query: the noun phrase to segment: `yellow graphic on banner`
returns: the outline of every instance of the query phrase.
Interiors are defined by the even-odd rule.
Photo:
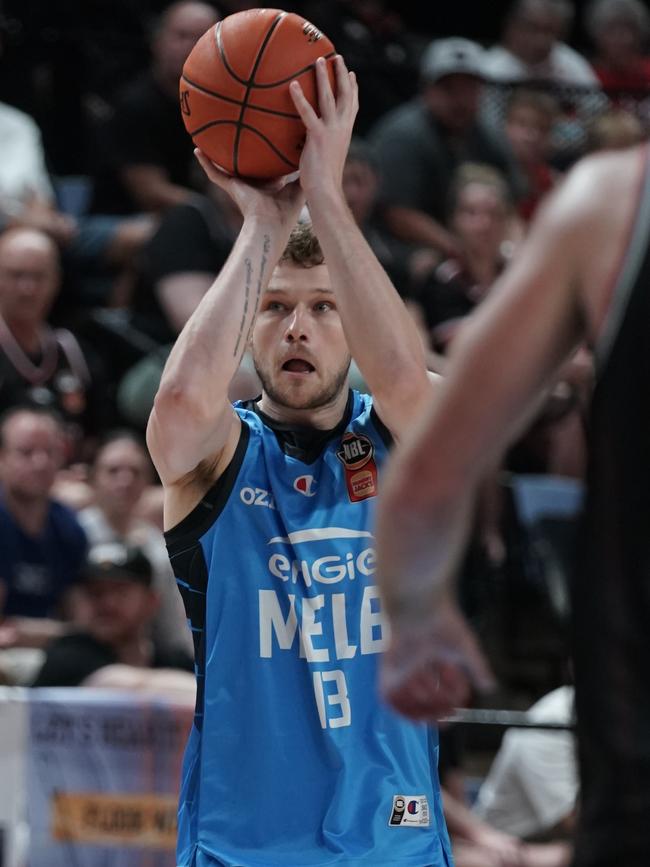
[[[55,793],[52,799],[52,835],[56,840],[83,843],[144,848],[174,849],[176,844],[177,820],[177,799],[173,796],[85,793]]]

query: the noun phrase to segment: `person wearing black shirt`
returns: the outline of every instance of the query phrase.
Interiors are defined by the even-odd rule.
[[[193,671],[192,658],[182,649],[165,649],[149,638],[150,626],[158,604],[158,596],[152,588],[153,574],[152,565],[141,549],[116,543],[108,543],[90,548],[87,564],[79,585],[79,613],[77,617],[79,628],[56,639],[47,647],[44,663],[33,684],[40,687],[81,685],[90,676],[104,667],[117,664],[138,668],[174,668]]]
[[[182,0],[171,5],[161,16],[152,41],[152,62],[150,68],[125,89],[118,99],[113,117],[98,137],[100,153],[93,211],[100,213],[116,213],[125,214],[146,211],[159,212],[186,199],[191,191],[191,171],[193,164],[193,143],[183,125],[178,103],[178,83],[185,60],[199,37],[218,20],[217,11],[209,4],[195,0]]]

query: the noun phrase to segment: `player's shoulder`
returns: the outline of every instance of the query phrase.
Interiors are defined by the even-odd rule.
[[[233,403],[233,410],[238,417],[241,423],[249,429],[249,433],[259,436],[270,430],[269,426],[266,424],[257,407],[257,401],[252,399],[243,401],[239,400]]]
[[[618,198],[625,192],[627,187],[638,188],[643,178],[646,169],[648,149],[646,144],[625,149],[602,152],[585,157],[572,168],[561,188],[562,198],[565,206],[592,212],[593,205],[610,206],[612,196]]]
[[[556,190],[547,200],[541,209],[537,222],[541,231],[545,228],[567,244],[573,244],[581,238],[590,245],[596,236],[601,237],[611,230],[615,232],[628,215],[631,204],[637,201],[646,170],[647,150],[644,145],[627,149],[600,153],[585,157],[573,166]]]

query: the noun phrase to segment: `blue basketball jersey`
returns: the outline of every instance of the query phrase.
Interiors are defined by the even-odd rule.
[[[343,422],[334,431],[308,433],[272,422],[251,404],[235,406],[242,423],[239,444],[230,466],[193,512],[165,536],[195,639],[198,692],[196,713],[185,756],[179,811],[178,866],[189,867],[321,867],[332,865],[387,867],[425,867],[452,864],[437,778],[437,732],[401,719],[379,700],[377,689],[377,662],[389,639],[374,578],[373,514],[377,491],[377,470],[386,456],[388,435],[372,410],[372,399],[351,391]]]

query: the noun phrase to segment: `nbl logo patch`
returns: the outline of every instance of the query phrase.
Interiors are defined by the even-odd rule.
[[[429,807],[427,797],[423,795],[395,795],[393,798],[393,804],[389,824],[390,827],[428,827],[430,823],[429,816]]]
[[[377,470],[374,458],[374,446],[371,440],[365,435],[348,432],[343,437],[339,448],[335,454],[344,466],[348,495],[351,502],[358,502],[377,495]]]

